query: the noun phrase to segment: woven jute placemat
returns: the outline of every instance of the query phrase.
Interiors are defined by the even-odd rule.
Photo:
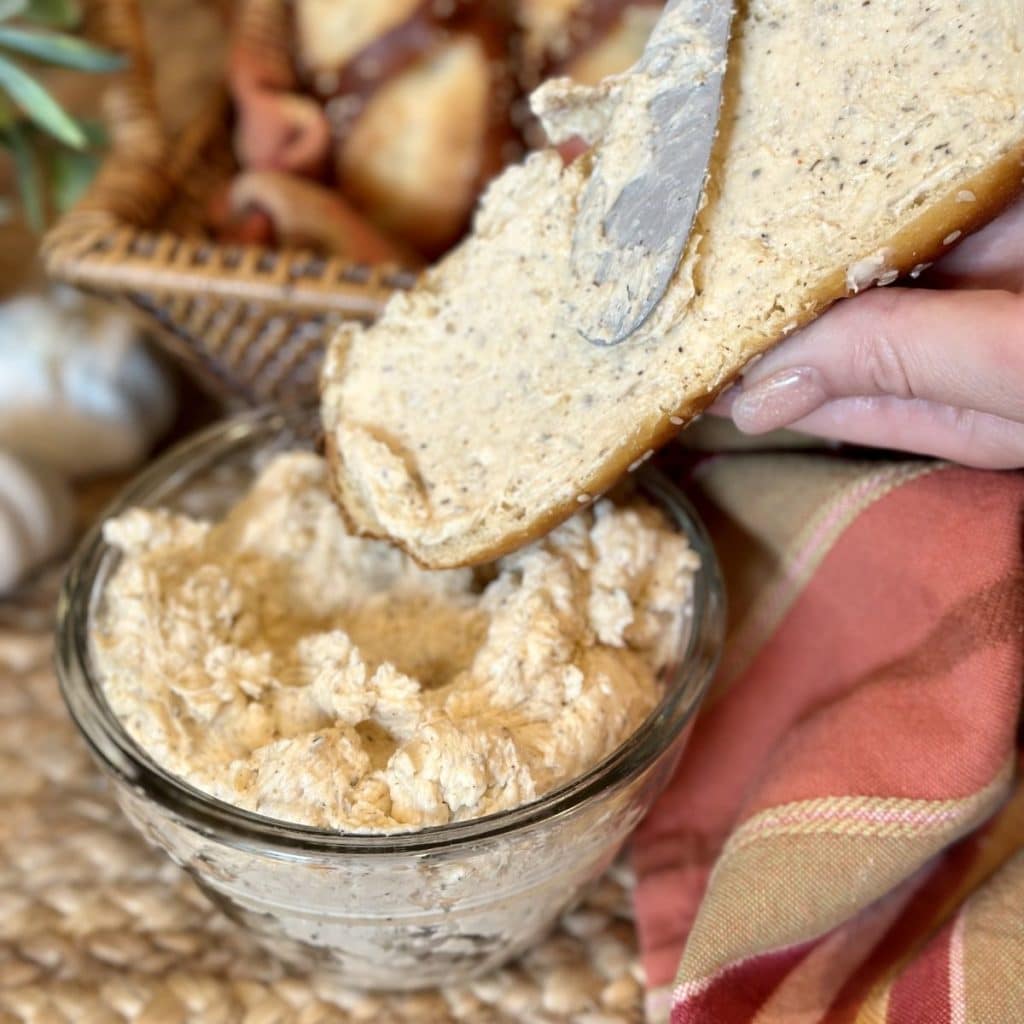
[[[59,573],[55,572],[16,603],[0,605],[0,1024],[123,1024],[320,1024],[324,1022],[573,1022],[577,1024],[627,1024],[641,1019],[642,987],[631,916],[630,875],[623,865],[616,866],[549,938],[515,964],[468,985],[412,994],[368,994],[340,988],[322,976],[288,974],[264,954],[243,931],[218,912],[184,873],[135,834],[120,813],[64,708],[51,665],[50,621]]]

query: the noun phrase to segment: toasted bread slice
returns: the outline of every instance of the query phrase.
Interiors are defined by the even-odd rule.
[[[488,191],[470,237],[425,275],[414,291],[396,296],[375,326],[341,328],[330,347],[322,378],[322,410],[338,500],[358,531],[394,540],[427,566],[453,566],[491,559],[536,537],[600,494],[707,405],[756,356],[851,292],[891,281],[936,257],[995,214],[1021,190],[1024,165],[1024,5],[1003,0],[878,0],[870,4],[809,0],[749,0],[735,29],[722,123],[706,201],[674,282],[649,322],[623,345],[610,349],[591,346],[573,329],[571,302],[587,300],[571,288],[568,263],[577,202],[590,170],[586,156],[564,168],[554,152],[541,153],[505,173]],[[624,99],[612,116],[642,117]]]
[[[624,71],[639,57],[648,36],[664,5],[664,0],[550,0],[515,0],[513,7],[521,35],[519,42],[521,79],[525,85],[532,86],[555,74],[562,74],[578,82],[592,85],[608,75]]]
[[[619,18],[602,37],[595,41],[591,47],[580,52],[564,65],[564,75],[581,84],[595,85],[608,76],[625,71],[639,58],[661,12],[660,6],[645,3],[625,7]]]
[[[301,65],[312,75],[335,73],[367,46],[414,15],[422,5],[421,0],[348,0],[344,4],[333,0],[296,0],[294,5],[296,56]]]
[[[433,52],[380,87],[370,99],[336,155],[337,173],[344,189],[380,226],[423,250],[433,253],[448,247],[466,228],[480,184],[481,170],[491,117],[491,74],[486,53],[480,41],[468,33],[439,43]]]

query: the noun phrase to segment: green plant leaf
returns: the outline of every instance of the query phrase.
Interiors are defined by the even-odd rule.
[[[0,134],[0,141],[12,154],[18,186],[26,219],[30,227],[37,232],[41,232],[45,225],[45,209],[42,185],[42,173],[38,156],[33,147],[31,138],[22,125],[13,124],[4,128]]]
[[[20,120],[21,116],[18,110],[0,90],[0,131],[4,130],[10,125]]]
[[[53,28],[67,29],[76,27],[81,22],[81,8],[77,0],[21,0],[25,17],[33,22]]]
[[[0,55],[0,90],[4,91],[30,119],[58,140],[76,149],[81,148],[86,144],[86,139],[81,129],[49,93],[21,68]]]
[[[109,141],[107,129],[103,121],[95,118],[78,118],[77,123],[86,138],[89,151],[101,151],[107,148]]]
[[[74,205],[85,191],[93,179],[99,167],[99,157],[94,153],[63,148],[55,151],[51,158],[50,187],[54,206],[58,213],[63,213]]]
[[[0,48],[5,48],[37,59],[52,64],[89,72],[107,72],[117,70],[124,66],[124,58],[71,35],[12,26],[0,25]]]
[[[19,15],[25,12],[27,5],[27,0],[0,0],[0,22]]]

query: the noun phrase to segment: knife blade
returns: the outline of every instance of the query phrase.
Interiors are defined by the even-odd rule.
[[[581,200],[574,229],[571,259],[572,274],[582,289],[594,289],[593,300],[573,309],[576,328],[594,345],[612,346],[622,343],[647,320],[664,295],[687,244],[702,200],[718,126],[735,0],[670,0],[656,25],[642,55],[626,79],[634,98],[621,102],[611,118]]]

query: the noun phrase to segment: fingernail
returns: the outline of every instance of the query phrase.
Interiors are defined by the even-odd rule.
[[[814,367],[797,367],[778,372],[744,389],[732,404],[732,416],[735,424],[743,433],[760,434],[789,425],[809,414],[828,399],[820,373]]]
[[[732,385],[719,395],[711,405],[705,411],[712,415],[727,417],[731,416],[731,412],[733,403],[740,393],[742,389],[737,385]]]

